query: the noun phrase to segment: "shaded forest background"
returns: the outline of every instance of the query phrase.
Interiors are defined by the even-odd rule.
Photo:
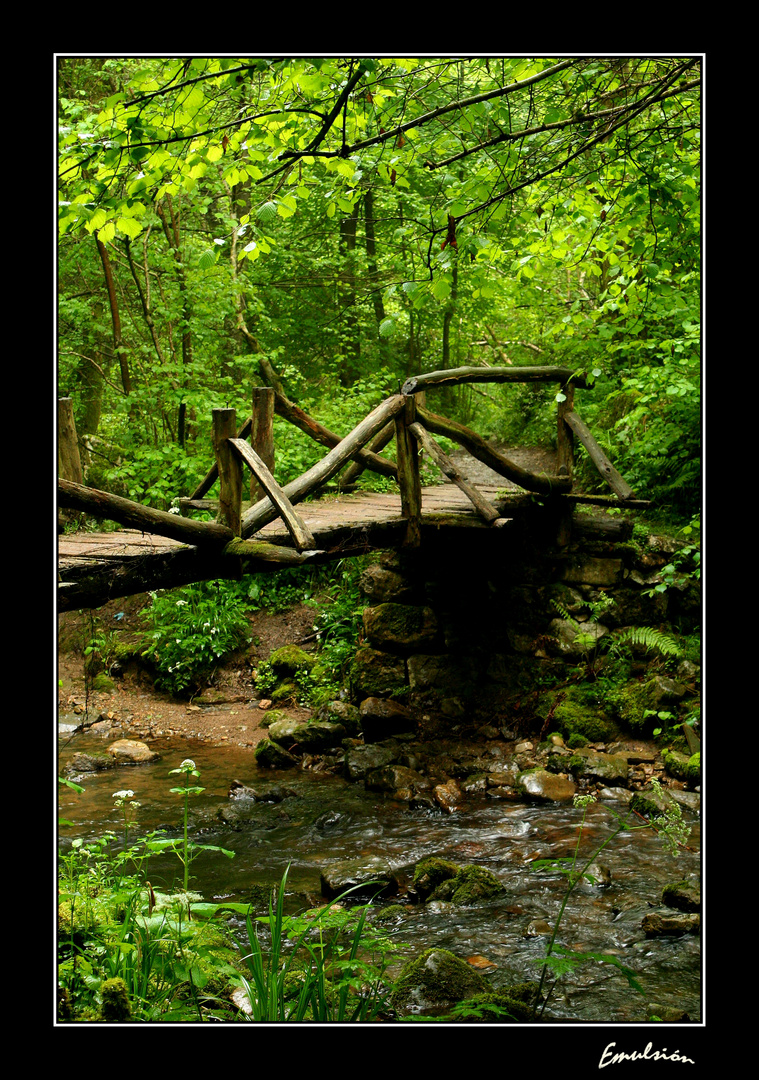
[[[341,436],[411,374],[463,365],[560,365],[589,373],[594,385],[578,401],[581,414],[634,489],[672,519],[687,521],[700,512],[701,61],[698,57],[134,58],[70,56],[57,58],[59,160],[58,323],[58,396],[73,397],[87,483],[162,509],[193,490],[212,464],[211,412],[222,405],[249,416],[251,387],[278,384],[290,399]],[[468,386],[437,393],[435,408],[506,444],[550,445],[556,434],[554,393],[535,385]],[[276,477],[284,485],[319,459],[324,449],[275,419]],[[360,482],[377,488],[389,481],[366,472]]]

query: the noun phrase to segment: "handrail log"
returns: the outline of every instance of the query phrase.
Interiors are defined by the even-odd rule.
[[[409,395],[431,387],[455,385],[477,382],[557,382],[564,385],[571,381],[574,387],[587,388],[586,376],[569,368],[545,366],[479,367],[468,366],[421,374],[409,378],[400,389],[403,394]]]
[[[417,416],[426,429],[434,433],[452,439],[466,448],[472,455],[499,474],[513,481],[526,490],[539,494],[562,494],[571,491],[572,482],[570,477],[562,476],[539,475],[524,469],[493,448],[480,436],[463,425],[449,419],[430,412],[425,408],[417,406]]]
[[[340,436],[334,433],[312,418],[299,407],[275,391],[275,413],[282,418],[287,420],[317,442],[331,449],[335,448],[343,441]],[[397,477],[397,466],[393,462],[359,446],[351,456],[365,467],[386,476]]]
[[[605,481],[621,499],[629,499],[634,497],[634,492],[610,462],[594,438],[585,424],[573,410],[563,416],[564,421],[579,439],[587,451],[594,464]]]
[[[223,546],[235,536],[232,530],[221,524],[200,522],[141,505],[125,498],[58,478],[58,501],[60,506],[85,512],[95,517],[114,521],[127,527],[139,529],[144,532],[163,536],[188,544],[200,546]]]
[[[295,511],[292,505],[264,462],[248,443],[240,439],[233,438],[228,440],[231,445],[249,467],[265,493],[278,510],[298,551],[314,550],[316,546],[313,535],[305,523]]]
[[[383,402],[358,424],[356,428],[335,447],[319,462],[301,476],[284,487],[283,492],[292,505],[299,502],[325,483],[333,476],[391,419],[404,407],[404,398],[400,395],[394,395]],[[277,510],[268,497],[259,501],[242,516],[242,537],[249,537],[278,516]]]
[[[291,423],[317,442],[331,450],[340,444],[341,437],[326,428],[275,390],[274,411],[277,415]],[[359,448],[353,456],[353,460],[360,466],[390,477],[397,478],[397,467],[395,463],[366,448]],[[201,499],[206,495],[218,477],[218,469],[215,462],[203,480],[189,497],[190,502]],[[245,439],[250,435],[253,418],[249,417],[237,432],[237,439]],[[391,427],[391,438],[394,431]]]
[[[465,493],[483,519],[490,524],[503,520],[497,509],[474,487],[460,474],[453,463],[431,437],[420,423],[416,422],[410,425],[409,429],[415,437],[429,454],[443,474],[447,477]]]

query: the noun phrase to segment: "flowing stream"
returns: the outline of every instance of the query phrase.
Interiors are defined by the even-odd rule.
[[[141,805],[129,840],[161,827],[176,835],[182,820],[182,798],[169,792],[179,779],[168,775],[186,757],[195,760],[205,792],[191,799],[191,825],[196,841],[234,850],[234,860],[214,852],[202,853],[193,864],[191,887],[209,900],[248,901],[253,885],[278,883],[289,863],[288,902],[291,912],[321,903],[320,870],[331,862],[357,856],[378,855],[395,869],[410,871],[420,858],[433,855],[490,868],[507,890],[494,902],[463,908],[440,903],[417,908],[388,926],[394,940],[408,947],[409,958],[435,944],[464,958],[481,957],[488,961],[487,978],[495,988],[538,976],[548,937],[530,930],[540,919],[553,926],[565,892],[566,878],[555,872],[530,869],[532,859],[572,856],[582,812],[567,804],[540,805],[481,798],[451,815],[415,810],[330,774],[295,770],[266,773],[266,783],[277,781],[295,793],[278,803],[258,803],[254,822],[241,828],[227,826],[219,815],[231,806],[228,792],[233,779],[254,786],[262,781],[250,751],[178,740],[150,744],[163,755],[157,763],[88,774],[81,779],[84,793],[61,789],[58,814],[73,824],[59,828],[59,844],[65,848],[74,837],[93,838],[108,830],[123,834],[123,819],[114,807],[113,792],[132,788]],[[688,848],[673,858],[650,829],[624,831],[605,849],[599,861],[611,870],[611,884],[604,888],[583,884],[573,891],[556,942],[580,951],[612,954],[635,974],[645,990],[645,998],[630,987],[623,973],[610,964],[586,963],[562,978],[551,996],[545,1019],[590,1022],[640,1022],[646,1020],[646,1001],[686,1010],[692,1021],[700,1018],[701,961],[698,935],[647,939],[640,925],[645,914],[660,907],[662,886],[699,872],[700,825],[697,815],[684,809],[683,816],[692,827]],[[580,851],[586,857],[613,832],[622,803],[595,803],[589,810]],[[150,863],[150,880],[157,889],[181,884],[181,866],[175,856]],[[59,769],[77,751],[103,751],[102,738],[79,734],[59,744]]]

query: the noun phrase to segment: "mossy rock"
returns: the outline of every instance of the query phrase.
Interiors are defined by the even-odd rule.
[[[102,1001],[101,1008],[101,1017],[104,1022],[123,1022],[131,1020],[131,1006],[126,985],[123,979],[116,977],[104,981],[101,986],[100,991]]]
[[[554,706],[553,719],[568,746],[573,737],[579,736],[586,741],[595,742],[610,742],[617,738],[620,733],[617,725],[612,717],[600,707],[597,700],[588,701],[588,696],[581,689],[570,688],[563,699],[556,705],[555,695],[546,695],[544,699],[544,707],[550,708]],[[573,748],[578,744],[575,737]]]
[[[504,887],[501,881],[493,872],[486,868],[472,865],[461,868],[453,879],[444,883],[435,890],[430,899],[446,899],[457,905],[467,906],[491,899],[504,891]]]
[[[686,774],[685,778],[686,782],[694,786],[700,783],[701,773],[701,753],[698,751],[689,758],[686,767]]]
[[[662,902],[669,907],[688,913],[699,912],[701,907],[701,898],[700,885],[697,881],[685,879],[665,886],[662,892]]]
[[[104,672],[101,673],[96,675],[92,682],[92,691],[99,693],[113,693],[115,689],[115,684],[112,678]]]
[[[688,772],[689,759],[687,755],[671,749],[664,749],[662,752],[662,759],[667,773],[676,779],[682,780],[686,780]]]
[[[567,746],[571,749],[579,749],[587,746],[589,740],[584,736],[577,732],[573,732],[567,739]]]
[[[316,662],[314,657],[295,645],[287,645],[273,652],[269,657],[268,662],[278,680],[293,679],[297,676],[311,671]]]
[[[299,759],[272,741],[267,739],[259,743],[254,752],[255,759],[258,766],[266,768],[291,768],[299,766]]]
[[[669,808],[675,807],[676,803],[671,794],[661,787],[657,790],[648,787],[634,794],[629,805],[632,810],[646,818],[655,819],[665,817]]]
[[[661,711],[671,710],[672,706],[662,691],[662,681],[656,677],[641,682],[635,681],[629,682],[613,691],[610,697],[615,712],[621,722],[635,733],[641,735],[652,735],[654,728],[662,726],[662,719],[657,714]]]
[[[354,695],[360,700],[369,697],[391,697],[395,698],[407,694],[406,664],[403,658],[364,646],[357,650],[350,671],[350,682]]]
[[[391,1005],[400,1016],[421,1012],[430,1015],[445,1014],[458,1003],[489,992],[489,986],[485,979],[463,960],[447,950],[432,947],[403,967],[396,981],[391,997]]]
[[[286,678],[281,682],[272,690],[270,700],[276,704],[280,704],[298,699],[299,689],[294,679]]]
[[[436,641],[438,634],[438,623],[431,608],[390,602],[386,602],[364,610],[363,617],[364,630],[368,641],[373,647],[384,650],[405,653],[425,651]]]
[[[535,1005],[537,997],[538,983],[528,982],[501,990],[478,995],[466,1001],[466,1009],[450,1018],[456,1021],[465,1022],[529,1023],[535,1021]]]
[[[415,865],[413,880],[413,884],[419,895],[424,898],[429,896],[444,882],[455,877],[461,868],[459,864],[447,859],[432,856],[422,860]]]
[[[395,919],[408,917],[411,913],[409,907],[403,904],[390,904],[385,907],[377,908],[373,916],[374,922],[387,922]]]
[[[342,724],[349,735],[353,736],[360,733],[361,716],[360,711],[355,705],[339,700],[329,700],[320,706],[315,715],[315,719],[329,722]]]
[[[473,865],[462,866],[446,859],[435,857],[430,857],[420,861],[415,868],[413,882],[419,896],[432,901],[442,900],[461,905],[468,905],[490,899],[504,891],[504,887],[499,878],[489,869]]]
[[[260,722],[260,726],[268,729],[274,724],[286,718],[287,714],[283,710],[273,709],[265,712],[263,718]]]

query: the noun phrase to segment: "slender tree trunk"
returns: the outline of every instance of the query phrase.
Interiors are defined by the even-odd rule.
[[[380,336],[380,327],[385,317],[385,312],[381,288],[379,286],[379,271],[377,262],[374,220],[374,203],[372,187],[367,187],[364,198],[364,207],[366,238],[366,249],[369,274],[372,285],[371,293],[377,327],[379,349],[381,362],[385,365],[389,359],[389,351],[388,342]]]
[[[91,349],[93,354],[92,358],[82,358],[77,365],[77,378],[79,389],[78,399],[80,412],[79,429],[81,439],[80,450],[85,476],[89,463],[89,453],[83,436],[97,434],[102,410],[105,382],[104,373],[110,361],[108,345],[102,330],[103,304],[100,299],[94,299],[92,315],[92,334]]]
[[[179,217],[175,212],[171,197],[168,194],[165,198],[165,205],[160,203],[155,207],[162,224],[167,241],[172,250],[182,304],[182,361],[185,372],[190,368],[193,357],[191,322],[192,316],[192,305],[184,269],[181,249]],[[177,441],[184,448],[186,440],[186,409],[184,401],[180,401],[177,412]],[[179,390],[184,391],[184,384]]]
[[[94,235],[104,272],[111,314],[113,333],[113,350],[119,362],[123,390],[127,396],[132,392],[131,379],[128,362],[123,346],[118,300],[113,272],[106,246],[95,231]]]
[[[343,386],[349,386],[355,382],[360,373],[360,329],[356,306],[355,265],[355,256],[358,210],[358,203],[352,213],[340,221],[340,268],[338,294],[340,326],[340,352],[341,356],[340,377]]]

